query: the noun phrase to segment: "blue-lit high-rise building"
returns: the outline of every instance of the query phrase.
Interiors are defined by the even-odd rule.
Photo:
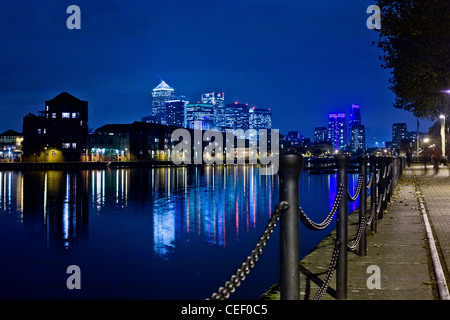
[[[365,150],[365,126],[361,122],[360,106],[356,104],[352,104],[349,117],[349,133],[351,150],[355,152],[359,150]]]
[[[346,146],[347,142],[347,117],[346,113],[330,113],[328,117],[328,140],[332,142],[334,149],[337,150],[342,148]]]
[[[360,106],[355,104],[352,104],[351,109],[349,116],[349,127],[350,131],[352,127],[354,125],[361,125],[361,121]]]

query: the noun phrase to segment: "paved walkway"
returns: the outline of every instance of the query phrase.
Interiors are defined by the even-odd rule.
[[[445,276],[447,280],[447,285],[449,285],[450,247],[450,169],[446,167],[441,167],[437,175],[430,165],[425,171],[423,166],[417,166],[410,169],[417,179],[419,187],[423,195],[431,224],[435,235],[436,244]]]
[[[449,279],[448,265],[450,265],[450,172],[447,168],[443,169],[436,175],[431,165],[425,172],[423,165],[405,169],[382,220],[378,220],[378,229],[376,234],[368,234],[367,239],[367,256],[359,256],[353,252],[348,252],[348,300],[435,300],[439,299],[434,270],[423,219],[418,199],[421,191],[432,229],[434,227],[434,236],[446,278]],[[301,261],[301,299],[312,299],[323,279],[328,267],[334,246],[335,233],[333,232]],[[355,235],[358,227],[358,213],[349,216],[349,235]],[[335,295],[336,282],[334,274],[323,300],[333,300]],[[372,270],[373,266],[379,271],[379,288],[376,288],[377,281]],[[278,293],[275,289],[271,297],[279,298]],[[418,184],[420,192],[415,188]]]

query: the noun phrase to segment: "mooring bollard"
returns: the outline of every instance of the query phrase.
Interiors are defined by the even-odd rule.
[[[367,186],[366,188],[367,182],[367,163],[368,157],[362,154],[359,158],[359,177],[363,177],[361,187],[359,198],[359,224],[365,223],[364,229],[362,232],[359,244],[359,256],[367,256],[366,231],[366,227],[365,222],[367,207]]]
[[[392,192],[393,186],[393,166],[392,162],[393,158],[391,157],[387,157],[387,171],[389,174],[387,175],[386,188],[389,188],[387,189],[386,202],[385,206],[387,209],[387,203],[390,203],[391,199]]]
[[[384,160],[384,156],[380,156],[382,157],[378,157],[378,174],[380,175],[378,187],[378,196],[376,200],[381,201],[381,205],[380,210],[378,213],[378,219],[383,219],[384,201],[383,203],[384,185],[385,178],[384,177],[385,171]]]
[[[347,299],[347,239],[348,235],[347,226],[348,217],[347,214],[348,196],[347,187],[349,156],[347,155],[336,155],[335,160],[337,167],[337,188],[343,187],[342,194],[336,217],[336,236],[338,244],[339,252],[336,265],[336,299]]]
[[[382,217],[380,218],[383,218],[384,212],[387,208],[388,196],[388,190],[389,178],[388,173],[389,165],[389,158],[386,156],[384,156],[383,159],[383,164],[385,172],[384,176],[385,176],[383,183],[383,192],[384,198],[383,196],[382,213],[381,211]]]
[[[280,300],[299,300],[300,296],[299,259],[299,219],[298,215],[299,201],[299,178],[303,163],[303,157],[296,153],[285,153],[280,155],[280,165],[279,169],[280,187],[280,202],[287,201],[290,207],[281,215],[280,222]]]
[[[370,156],[370,167],[371,175],[373,175],[372,182],[370,189],[371,197],[371,215],[372,213],[372,207],[376,211],[377,207],[377,181],[376,183],[377,178],[376,173],[377,175],[377,163],[378,161],[376,156]],[[372,232],[377,232],[377,219],[376,212],[375,212],[373,218],[371,222],[371,228],[370,228]]]

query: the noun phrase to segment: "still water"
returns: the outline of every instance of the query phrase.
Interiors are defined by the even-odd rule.
[[[203,299],[208,297],[232,275],[250,253],[264,229],[279,199],[278,176],[260,176],[258,166],[223,166],[139,168],[71,171],[0,171],[0,298],[57,299]],[[279,279],[279,225],[268,243],[263,255],[247,278],[230,298],[234,299],[255,299]],[[336,175],[310,175],[303,171],[300,181],[301,207],[315,221],[320,222],[326,216],[334,200],[336,187]],[[301,226],[301,256],[305,255],[335,227],[334,223],[322,232],[312,232]],[[68,290],[66,283],[69,276],[66,268],[71,265],[78,265],[81,271],[81,289]],[[355,190],[357,175],[349,175],[349,190]],[[350,213],[358,203],[350,203]]]

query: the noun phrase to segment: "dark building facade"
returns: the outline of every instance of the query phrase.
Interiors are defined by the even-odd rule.
[[[407,127],[406,123],[394,123],[392,126],[392,147],[395,148],[399,148],[401,145],[402,140],[406,139],[407,137]]]
[[[88,102],[80,100],[66,92],[64,92],[50,100],[45,101],[45,107],[44,111],[40,111],[39,115],[29,114],[23,118],[23,157],[24,161],[43,161],[47,162],[58,161],[78,161],[82,160],[86,153],[88,134]]]
[[[328,141],[328,131],[326,127],[316,127],[314,130],[314,142],[318,142],[317,143]]]
[[[102,161],[106,160],[111,161],[146,161],[157,160],[159,161],[170,160],[170,155],[173,145],[171,138],[172,132],[178,127],[136,121],[130,124],[108,124],[96,129],[94,133],[89,137],[88,158],[91,161]]]
[[[172,140],[172,134],[178,127],[137,121],[130,124],[108,124],[96,129],[94,133],[89,136],[88,157],[88,161],[171,161],[171,156],[175,146],[182,142]],[[184,129],[190,136],[190,148],[191,160],[194,161],[202,155],[206,147],[217,142],[215,139],[204,138],[205,130]],[[231,142],[236,148],[232,154],[233,157],[241,157],[248,158],[252,141],[247,136],[243,138],[233,135],[233,139]],[[226,132],[214,131],[217,136],[222,140],[222,144],[214,148],[214,153],[203,155],[209,159],[214,156],[226,161],[226,142],[228,137]],[[270,131],[268,137],[268,152],[271,152],[272,140]],[[199,136],[200,142],[194,139]],[[240,147],[240,140],[242,144],[242,148]]]

